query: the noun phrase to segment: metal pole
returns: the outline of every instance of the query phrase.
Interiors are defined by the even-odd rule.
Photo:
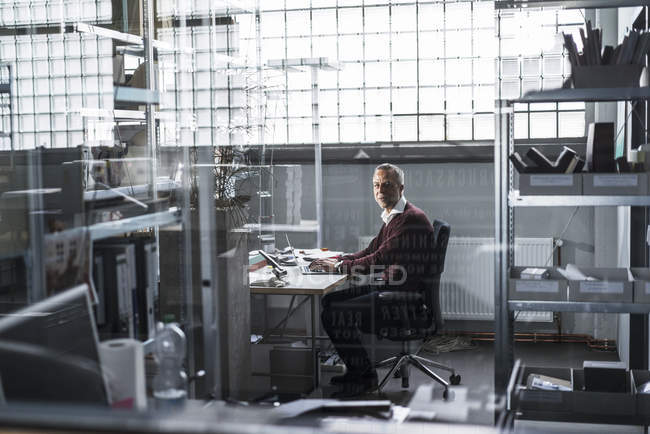
[[[510,186],[508,164],[508,152],[512,139],[511,128],[512,106],[505,101],[499,100],[496,107],[497,115],[495,119],[495,146],[494,155],[495,189],[495,295],[495,394],[499,395],[505,393],[513,360],[512,322],[510,313],[508,309],[508,272],[511,261],[512,224],[511,211],[508,205],[508,191]]]
[[[122,31],[125,33],[129,33],[128,22],[128,0],[122,0]]]
[[[266,159],[265,129],[266,113],[266,108],[264,92],[261,31],[260,0],[256,0],[255,21],[257,69],[256,73],[258,90],[258,137],[260,148],[260,161],[258,194],[259,212],[258,245],[260,249],[275,248],[275,233],[268,228],[274,223],[274,212],[272,196],[273,194],[273,167],[269,166],[265,171]]]
[[[318,354],[316,344],[317,339],[316,334],[317,324],[318,326],[316,311],[316,295],[312,294],[311,297],[311,339],[312,355],[314,367],[313,376],[314,390],[319,386],[319,365]]]
[[[316,203],[317,231],[317,243],[316,247],[323,247],[323,204],[322,181],[322,151],[319,127],[320,118],[319,115],[319,97],[318,70],[320,66],[312,65],[311,68],[312,90],[312,140],[314,144],[315,160],[314,166],[315,168],[315,199]]]
[[[215,259],[217,250],[215,219],[214,198],[215,181],[213,167],[208,163],[212,162],[212,147],[200,147],[198,161],[202,164],[198,167],[199,185],[199,230],[201,266],[201,300],[203,325],[206,384],[216,399],[222,399],[222,385],[220,355],[220,336],[217,331],[219,323],[220,303],[219,297],[214,296],[215,289],[222,289],[224,294],[228,293],[225,288],[220,287],[220,277]]]
[[[499,42],[498,53],[495,63],[495,72],[498,79],[496,86],[495,125],[494,164],[495,188],[495,244],[494,248],[495,272],[494,298],[495,338],[494,350],[495,356],[495,394],[498,398],[506,393],[510,370],[513,365],[513,346],[512,323],[507,302],[508,269],[510,256],[511,229],[510,209],[508,205],[508,191],[511,184],[509,175],[508,150],[513,146],[512,123],[513,107],[502,99],[500,79],[501,75],[501,16],[497,13],[495,17],[495,25]]]
[[[182,152],[181,184],[182,192],[181,200],[182,226],[182,232],[180,241],[181,253],[180,257],[182,269],[181,290],[183,302],[181,313],[184,323],[188,325],[188,330],[194,327],[195,322],[194,309],[194,294],[195,284],[192,271],[194,258],[193,251],[193,231],[200,229],[194,227],[193,222],[191,205],[193,162],[190,156],[190,143],[183,143]],[[187,336],[187,368],[190,375],[194,375],[198,370],[196,358],[196,343],[194,333],[190,332]],[[183,116],[182,112],[183,108],[179,108],[178,93],[176,92],[175,134],[176,142],[180,143]],[[180,35],[186,35],[186,17],[181,7],[178,17],[178,28]],[[174,56],[178,66],[177,71],[184,71],[186,66],[181,64],[187,61],[187,53],[183,50]],[[197,382],[191,382],[188,392],[191,397],[196,397]],[[187,46],[184,36],[182,36],[178,48]],[[176,88],[180,87],[178,81]],[[206,369],[207,365],[202,367]],[[161,92],[165,90],[161,88]]]
[[[156,91],[154,60],[153,43],[153,0],[143,0],[143,37],[146,80],[146,88],[151,91]],[[157,167],[157,152],[155,140],[155,121],[154,117],[153,104],[148,101],[145,106],[146,124],[146,143],[148,156],[151,160],[149,178],[153,199],[157,199],[157,187],[156,183]]]
[[[13,68],[11,64],[6,64],[8,72],[8,77],[9,91],[8,95],[9,107],[9,130],[10,148],[11,152],[10,157],[10,166],[13,171],[14,167],[14,157],[15,145],[14,120],[15,108],[14,104],[13,85]]]
[[[30,263],[27,267],[31,267],[31,281],[29,286],[28,301],[31,304],[45,298],[46,294],[46,290],[44,244],[44,235],[45,229],[42,212],[43,208],[43,196],[39,191],[42,187],[42,169],[41,152],[38,148],[29,152],[28,187],[31,191],[26,202],[27,206],[26,210],[29,223],[30,245]]]

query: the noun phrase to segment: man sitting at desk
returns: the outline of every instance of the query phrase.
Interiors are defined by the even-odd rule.
[[[382,318],[395,314],[387,307],[377,308],[378,290],[403,291],[421,291],[425,289],[422,277],[427,275],[431,261],[433,228],[423,211],[407,201],[403,194],[404,188],[404,172],[393,164],[384,163],[376,168],[372,180],[375,200],[383,210],[381,217],[384,222],[378,234],[365,250],[335,259],[321,259],[312,263],[311,268],[353,274],[373,274],[383,271],[379,284],[356,286],[326,294],[322,300],[322,317],[323,326],[347,368],[346,374],[332,378],[331,383],[344,386],[344,395],[352,395],[371,391],[377,387],[377,374],[361,341],[361,332],[374,334],[381,325]]]

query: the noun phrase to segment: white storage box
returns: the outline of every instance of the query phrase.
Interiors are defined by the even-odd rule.
[[[629,281],[627,269],[619,268],[592,268],[580,267],[580,271],[587,276],[595,278],[597,280],[569,280],[569,301],[614,302],[631,303],[633,300],[633,282]]]
[[[630,269],[634,279],[633,285],[634,287],[634,295],[633,297],[634,303],[650,303],[650,268],[634,268],[634,267]]]
[[[648,189],[648,181],[646,173],[603,174],[593,173],[584,174],[583,181],[583,194],[588,195],[647,195]]]
[[[513,267],[510,280],[509,289],[509,300],[536,301],[567,301],[567,280],[552,267],[533,267],[536,268],[545,268],[550,273],[547,279],[520,279],[521,272],[528,267]]]
[[[582,174],[519,174],[519,189],[521,195],[582,195]]]

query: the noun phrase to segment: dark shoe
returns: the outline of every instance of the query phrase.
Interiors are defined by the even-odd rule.
[[[338,399],[343,398],[347,398],[374,392],[378,386],[378,379],[376,374],[374,371],[371,373],[367,373],[360,376],[355,376],[353,380],[344,383],[340,383],[341,388],[342,389],[332,395],[332,398]]]
[[[360,381],[361,374],[354,372],[347,371],[345,374],[332,377],[330,380],[330,385],[339,385],[352,382],[356,382]]]
[[[348,383],[359,382],[369,379],[373,378],[377,381],[377,372],[373,369],[360,374],[358,371],[347,371],[344,375],[335,376],[330,379],[330,384],[335,385],[339,385]]]

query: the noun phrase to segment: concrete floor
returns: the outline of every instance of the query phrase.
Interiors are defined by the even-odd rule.
[[[355,397],[355,399],[388,399],[395,405],[409,407],[411,417],[416,416],[415,420],[434,420],[439,422],[476,424],[486,426],[494,426],[495,402],[499,401],[494,397],[494,352],[492,342],[478,343],[476,349],[444,353],[437,355],[421,351],[420,355],[452,367],[462,376],[461,385],[452,387],[451,399],[443,400],[442,395],[443,388],[416,369],[410,368],[410,388],[402,389],[400,379],[390,379],[382,392]],[[616,352],[603,352],[590,349],[584,344],[522,343],[517,343],[515,347],[515,358],[519,358],[526,366],[581,368],[584,360],[618,360]],[[514,430],[519,433],[562,432],[643,433],[643,427],[631,426],[572,424],[531,421],[516,421]],[[323,371],[321,378],[321,386],[308,396],[314,398],[328,398],[339,389],[329,385],[329,379],[338,373]],[[332,415],[312,414],[295,422],[311,425]],[[389,369],[382,369],[378,372],[380,381]],[[448,372],[438,371],[444,378],[448,378]],[[346,417],[355,417],[354,413],[348,413]],[[362,419],[368,416],[356,416]],[[261,356],[258,360],[267,359]]]
[[[442,388],[416,369],[410,369],[410,388],[402,389],[400,379],[391,379],[381,393],[375,393],[359,397],[357,399],[388,399],[397,405],[409,406],[412,412],[434,416],[437,421],[486,425],[494,425],[494,353],[492,343],[479,343],[476,349],[439,354],[421,353],[420,355],[452,367],[462,376],[461,384],[452,388],[453,392],[451,398],[446,401],[442,399]],[[619,360],[616,353],[591,350],[585,344],[519,343],[515,346],[515,357],[521,359],[525,365],[542,367],[551,366],[581,368],[584,360]],[[599,432],[638,433],[643,432],[641,427],[602,425],[568,424],[543,422],[517,421],[515,426],[517,432],[550,432],[556,429],[562,432]],[[317,397],[328,397],[336,388],[328,385],[329,379],[334,374],[322,373],[322,387],[311,395]],[[387,368],[379,371],[380,381],[386,373]],[[448,378],[447,372],[439,371],[443,378]]]

